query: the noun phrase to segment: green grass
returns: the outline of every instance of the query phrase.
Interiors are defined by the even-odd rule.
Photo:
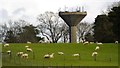
[[[91,55],[94,50],[96,46],[96,44],[83,45],[79,43],[80,44],[74,43],[66,43],[50,44],[45,43],[43,44],[36,43],[28,44],[16,43],[18,44],[12,43],[14,44],[10,44],[10,47],[3,47],[3,52],[6,52],[8,50],[12,50],[12,55],[11,59],[8,55],[4,55],[2,59],[4,60],[2,62],[3,66],[72,66],[70,65],[75,66],[118,66],[118,46],[116,44],[112,43],[107,43],[100,46],[100,50],[98,51],[97,60],[98,61],[94,61],[93,57]],[[22,51],[26,52],[26,49],[25,46],[28,45],[32,48],[34,52],[27,52],[29,54],[29,58],[27,60],[17,57],[16,54],[18,51]],[[54,58],[51,58],[47,59],[43,58],[44,55],[48,53],[55,53]],[[80,57],[74,57],[71,55],[75,53],[80,53]],[[58,52],[60,51],[64,52],[64,55],[58,55],[57,52]],[[110,60],[111,57],[111,62]]]

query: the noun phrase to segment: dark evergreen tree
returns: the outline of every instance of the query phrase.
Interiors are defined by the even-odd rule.
[[[110,12],[108,13],[109,21],[112,22],[113,26],[113,29],[112,27],[113,31],[113,32],[115,36],[115,40],[118,40],[120,43],[120,4],[118,4],[118,6],[112,8]],[[120,2],[119,1],[119,3],[120,3]]]
[[[32,25],[27,26],[23,27],[23,31],[20,35],[18,39],[21,40],[18,42],[26,43],[27,41],[34,42],[34,43],[39,41],[40,39],[40,38],[36,36],[39,32],[37,31],[39,30],[35,29],[37,28]]]
[[[94,37],[96,41],[100,42],[104,42],[108,43],[109,42],[113,42],[114,40],[114,36],[112,30],[112,24],[109,20],[108,16],[104,15],[98,15],[96,19],[95,18],[94,26],[95,24],[94,29]]]

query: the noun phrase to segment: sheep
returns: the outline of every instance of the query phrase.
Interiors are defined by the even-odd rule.
[[[96,51],[92,53],[92,56],[96,56],[98,53]]]
[[[7,50],[9,51],[6,51],[8,55],[11,55],[11,50]]]
[[[93,58],[94,56],[94,61],[96,61],[96,57],[98,54],[95,50],[92,54]]]
[[[53,52],[50,56],[50,58],[54,58],[54,54]]]
[[[101,45],[104,44],[100,42],[98,43],[97,41],[97,45]]]
[[[118,41],[115,41],[115,44],[118,44]]]
[[[63,55],[65,53],[61,52],[58,52],[59,55]]]
[[[28,44],[31,44],[31,42],[27,41]]]
[[[23,53],[24,52],[17,52],[17,56],[21,56]]]
[[[29,54],[25,53],[21,55],[21,58],[24,58],[28,59],[28,55]]]
[[[50,58],[50,56],[51,55],[48,54],[44,55],[44,58]]]
[[[84,45],[89,44],[89,42],[87,41],[82,44]]]
[[[27,48],[27,51],[32,52],[33,50],[31,48]]]
[[[53,52],[50,56],[49,54],[44,55],[44,58],[54,58],[54,54]]]
[[[25,46],[25,48],[29,48],[29,46]]]
[[[6,43],[5,45],[4,43],[4,47],[9,47],[9,44]]]
[[[99,50],[101,48],[98,46],[96,46],[95,50]]]
[[[93,44],[95,42],[90,42],[90,44]]]
[[[80,54],[74,54],[71,56],[80,56]]]

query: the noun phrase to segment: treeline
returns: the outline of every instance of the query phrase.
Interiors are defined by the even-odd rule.
[[[18,21],[9,21],[8,24],[10,25],[5,24],[1,26],[1,30],[2,36],[1,38],[3,38],[4,42],[11,43],[25,43],[29,41],[30,42],[34,42],[35,43],[41,41],[39,40],[44,40],[44,39],[36,35],[38,34],[39,34],[39,33],[38,29],[35,28],[38,28],[34,26],[29,24],[25,21],[24,20],[20,20]]]
[[[115,7],[114,5],[113,8],[111,8],[109,12],[107,13],[109,14],[105,14],[99,15],[95,18],[94,27],[93,26],[94,30],[94,37],[95,41],[107,43],[109,43],[113,42],[117,40],[120,42],[120,2],[118,2]]]

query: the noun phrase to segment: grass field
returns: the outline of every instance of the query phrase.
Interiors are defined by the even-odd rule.
[[[118,48],[117,44],[111,43],[106,43],[102,45],[100,45],[100,50],[98,51],[97,60],[98,61],[94,61],[94,59],[91,55],[94,50],[96,46],[96,44],[92,44],[86,45],[75,43],[64,43],[52,44],[54,43],[49,44],[45,43],[44,44],[36,43],[28,44],[16,43],[18,44],[13,43],[12,45],[11,43],[9,47],[4,47],[3,46],[2,51],[5,52],[8,50],[12,50],[12,56],[10,57],[9,55],[5,54],[3,54],[2,63],[3,66],[118,66]],[[23,51],[28,53],[29,54],[29,58],[27,59],[20,58],[16,56],[16,53],[19,51]],[[50,59],[43,58],[44,55],[48,53],[55,53],[54,56],[54,58],[48,58]],[[33,52],[27,52],[25,46],[28,45],[33,49]],[[71,55],[76,53],[80,53],[80,57],[75,57]],[[64,55],[58,55],[57,51],[58,52],[60,51],[64,52]]]

